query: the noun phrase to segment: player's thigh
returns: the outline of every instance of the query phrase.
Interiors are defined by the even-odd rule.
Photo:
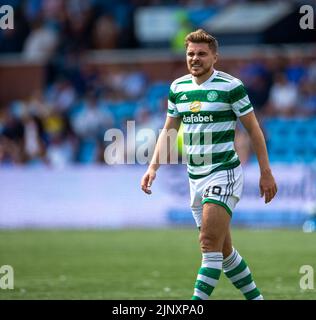
[[[211,203],[205,203],[203,206],[202,220],[200,238],[201,242],[205,241],[204,242],[223,245],[226,236],[229,229],[230,222],[231,218],[227,213],[225,208],[217,204]]]

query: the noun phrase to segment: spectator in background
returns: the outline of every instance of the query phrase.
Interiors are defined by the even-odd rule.
[[[190,22],[187,11],[184,10],[180,10],[176,12],[176,19],[179,25],[178,30],[174,37],[172,38],[171,43],[171,49],[175,52],[184,52],[183,46],[185,39],[186,35],[191,32],[193,28]]]
[[[45,146],[44,131],[41,119],[29,110],[27,103],[21,101],[13,104],[6,111],[4,118],[4,123],[1,134],[1,141],[2,149],[6,154],[6,160],[13,163],[20,163],[24,162],[31,163],[39,161],[43,163],[45,155]]]
[[[76,134],[84,140],[89,139],[103,139],[104,131],[108,128],[113,124],[113,120],[109,113],[105,113],[97,98],[93,92],[90,92],[87,96],[83,103],[82,109],[72,120],[72,126]]]
[[[316,60],[311,60],[309,63],[307,70],[307,76],[308,80],[316,83]],[[315,57],[316,55],[316,49],[315,51]]]
[[[40,118],[28,112],[27,111],[23,118],[24,134],[24,153],[26,157],[26,161],[30,163],[39,162],[43,162],[45,157],[44,134],[43,127]]]
[[[117,48],[118,42],[119,33],[119,29],[116,23],[116,22],[110,14],[106,14],[108,15],[103,15],[98,18],[95,24],[94,28],[92,32],[93,46],[94,49],[113,49]]]
[[[312,59],[306,66],[306,72],[305,76],[302,80],[299,87],[300,91],[300,97],[299,101],[300,101],[299,107],[300,113],[301,113],[306,116],[316,116],[316,61]]]
[[[298,100],[298,90],[296,85],[288,81],[284,73],[277,73],[274,78],[274,82],[271,88],[269,95],[269,101],[266,110],[267,115],[278,116],[284,116],[286,117],[294,115]]]
[[[256,51],[252,56],[251,61],[244,63],[240,63],[240,70],[239,75],[245,84],[248,92],[249,97],[256,111],[256,113],[260,116],[263,111],[262,109],[267,102],[268,97],[271,84],[271,75],[267,67],[266,67],[264,58],[260,52]]]
[[[24,128],[21,119],[20,115],[20,111],[16,112],[16,110],[21,108],[12,108],[6,107],[3,112],[0,139],[0,143],[1,155],[0,162],[4,163],[15,164],[19,164],[24,162],[25,160],[23,143],[24,133]]]
[[[91,1],[81,0],[67,0],[65,3],[65,20],[63,24],[63,28],[61,36],[62,37],[63,45],[74,48],[76,50],[80,50],[87,49],[91,48],[91,31],[96,20],[96,14],[95,9],[91,6]]]
[[[109,95],[109,99],[115,101],[120,101],[126,99],[125,94],[124,85],[123,85],[126,74],[124,69],[117,65],[112,68],[112,69],[105,73],[103,80],[104,85],[107,89]]]
[[[57,67],[57,78],[64,78],[68,80],[71,84],[71,86],[75,89],[76,93],[80,95],[84,95],[87,90],[89,85],[85,76],[82,72],[82,58],[83,52],[74,50],[70,48],[64,55],[60,55]],[[53,79],[55,77],[50,77]]]
[[[306,78],[306,81],[302,81],[300,88],[300,95],[299,102],[300,100],[299,107],[299,113],[305,116],[316,116],[316,81],[314,82],[308,81]]]
[[[32,27],[32,31],[28,36],[25,42],[23,52],[25,58],[35,61],[46,61],[50,59],[54,53],[57,47],[58,43],[58,34],[52,28],[46,27],[42,20],[40,18],[33,22]]]
[[[40,90],[35,90],[25,102],[27,106],[26,107],[31,113],[41,118],[43,118],[47,115],[48,115],[50,111],[53,107],[53,104],[51,100],[47,98],[47,96]]]
[[[74,161],[76,152],[77,144],[73,137],[65,132],[62,132],[55,134],[51,137],[51,141],[47,149],[46,156],[49,165],[54,166],[52,167],[62,168],[68,165]]]
[[[145,74],[138,68],[134,67],[136,66],[131,66],[126,74],[123,79],[122,88],[125,92],[127,99],[135,100],[140,98],[145,92],[147,81]]]
[[[74,88],[71,84],[69,80],[65,79],[61,79],[57,81],[49,88],[47,95],[47,100],[56,105],[56,108],[61,112],[65,112],[69,111],[75,101],[76,97],[76,93]]]
[[[307,72],[307,69],[302,60],[301,54],[299,52],[295,52],[290,55],[288,63],[285,69],[285,73],[287,77],[288,80],[292,83],[299,85],[302,79],[306,76]]]

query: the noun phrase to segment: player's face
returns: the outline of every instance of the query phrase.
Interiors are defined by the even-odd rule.
[[[187,48],[186,56],[187,66],[190,73],[195,77],[201,77],[208,74],[210,75],[213,71],[213,66],[217,59],[217,53],[213,52],[209,47],[207,43],[194,43],[190,42]]]

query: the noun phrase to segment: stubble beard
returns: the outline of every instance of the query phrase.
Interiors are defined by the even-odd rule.
[[[198,72],[192,71],[192,68],[190,69],[189,70],[192,75],[197,78],[199,78],[205,75],[209,72],[210,72],[211,68],[210,66],[209,68],[205,69],[207,68],[202,68],[202,70]]]

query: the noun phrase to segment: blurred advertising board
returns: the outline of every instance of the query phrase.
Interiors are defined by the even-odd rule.
[[[0,228],[113,228],[146,227],[151,228],[173,226],[194,225],[189,206],[189,189],[185,165],[162,166],[152,187],[153,194],[149,196],[141,191],[140,180],[147,167],[134,165],[120,166],[73,166],[62,169],[49,169],[45,167],[1,167],[0,172],[1,187],[0,192]],[[259,195],[258,181],[259,177],[258,165],[243,166],[245,179],[243,196],[233,215],[233,223],[249,226],[294,226],[301,225],[308,216],[315,210],[316,194],[316,177],[315,170],[310,167],[297,165],[274,165],[272,168],[278,184],[278,195],[270,204],[265,205],[263,200]]]

